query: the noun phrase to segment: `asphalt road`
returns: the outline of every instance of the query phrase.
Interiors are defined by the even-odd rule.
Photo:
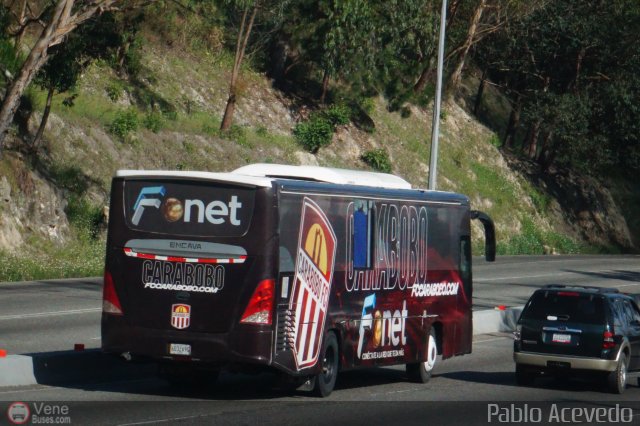
[[[78,343],[84,344],[87,349],[100,347],[101,278],[72,280],[61,280],[15,283],[0,283],[0,349],[5,349],[8,354],[20,354],[70,350]],[[640,293],[640,256],[516,256],[512,257],[499,257],[495,263],[487,263],[481,258],[474,258],[474,310],[491,309],[502,304],[510,307],[523,305],[536,288],[551,283],[560,284],[593,285],[617,287],[626,292]]]
[[[342,373],[330,398],[320,400],[304,392],[278,388],[276,376],[268,374],[253,376],[224,373],[216,384],[208,389],[195,391],[176,390],[163,381],[152,376],[96,383],[82,383],[64,386],[36,386],[0,390],[0,399],[7,407],[11,401],[28,401],[34,408],[36,402],[45,402],[54,406],[67,405],[72,424],[112,424],[131,425],[154,424],[254,424],[366,424],[487,424],[489,404],[499,408],[520,407],[541,407],[544,416],[550,415],[553,408],[547,402],[587,409],[600,408],[609,409],[617,406],[632,407],[635,424],[640,420],[640,390],[633,375],[632,384],[622,396],[602,392],[599,383],[581,380],[540,379],[530,388],[515,385],[512,357],[512,340],[510,335],[483,335],[475,337],[473,354],[440,362],[430,382],[426,385],[407,382],[403,368],[378,368]]]

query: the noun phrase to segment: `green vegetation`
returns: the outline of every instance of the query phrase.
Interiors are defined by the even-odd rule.
[[[39,71],[37,80],[23,94],[9,149],[27,157],[22,160],[64,192],[71,235],[69,245],[59,246],[34,238],[28,262],[0,253],[6,271],[0,277],[45,277],[100,274],[103,253],[103,212],[111,175],[118,167],[226,171],[250,162],[308,163],[329,166],[394,171],[418,187],[426,186],[434,80],[434,63],[439,5],[417,0],[398,2],[299,2],[262,2],[233,93],[237,103],[237,122],[221,133],[222,114],[227,100],[241,13],[237,2],[186,2],[153,2],[145,9],[130,8],[124,13],[103,13],[50,49],[50,63]],[[624,175],[613,196],[626,213],[640,211],[638,191],[632,180],[640,169],[640,147],[637,129],[640,118],[640,62],[632,35],[639,29],[640,7],[630,0],[604,6],[599,2],[497,2],[482,10],[482,37],[470,33],[469,21],[486,2],[461,2],[449,22],[447,46],[457,50],[467,38],[474,41],[468,53],[450,50],[447,75],[452,75],[460,59],[466,66],[461,85],[451,80],[447,85],[458,103],[446,103],[440,115],[441,135],[438,188],[468,194],[472,207],[488,212],[498,224],[498,254],[576,253],[598,250],[557,232],[559,191],[552,194],[509,169],[512,162],[536,168],[530,175],[545,174],[556,166],[574,173],[596,174],[617,168]],[[16,55],[16,39],[6,31],[0,31],[0,64],[15,77],[25,58]],[[35,119],[44,111],[48,93],[53,93],[50,123],[39,146],[30,147]],[[21,194],[23,186],[14,164],[2,160],[0,170],[10,183],[12,194]],[[100,258],[85,269],[65,263],[84,251]],[[0,28],[12,29],[15,4],[0,7]],[[640,227],[639,214],[625,213],[633,235]],[[28,30],[22,51],[35,44],[35,31]],[[480,128],[468,117],[471,110],[488,128]],[[45,271],[48,265],[66,265],[66,272]],[[474,237],[474,253],[479,253],[481,243]],[[479,92],[480,74],[488,84]],[[336,128],[347,125],[334,140]]]
[[[388,173],[392,173],[392,168],[390,159],[386,150],[382,148],[366,151],[361,157],[363,161],[376,170],[381,172]]]
[[[334,133],[334,127],[332,123],[320,114],[313,114],[308,121],[298,123],[294,129],[293,133],[297,141],[308,151],[312,153],[317,153],[320,148],[330,144]]]
[[[109,131],[116,136],[122,141],[124,142],[129,134],[137,130],[139,125],[139,121],[138,114],[135,109],[128,109],[123,111],[119,111],[114,119],[111,123],[109,127]]]
[[[105,240],[86,241],[78,239],[62,246],[56,246],[45,240],[30,241],[29,244],[39,249],[28,255],[21,255],[11,254],[6,251],[0,251],[0,282],[84,277],[101,276],[104,269]]]

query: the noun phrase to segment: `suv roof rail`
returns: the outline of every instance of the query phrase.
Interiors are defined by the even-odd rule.
[[[615,288],[598,287],[594,286],[570,285],[553,284],[549,284],[543,287],[543,288],[547,289],[558,288],[566,289],[570,288],[590,290],[593,290],[598,293],[619,293],[619,290]]]

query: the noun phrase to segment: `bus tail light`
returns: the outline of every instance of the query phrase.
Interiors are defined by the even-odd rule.
[[[275,279],[265,279],[259,283],[250,300],[243,314],[240,322],[242,323],[263,324],[268,325],[272,324],[272,315],[274,299],[275,285]]]
[[[111,273],[105,270],[104,276],[103,297],[103,312],[114,315],[123,315],[123,313],[119,299],[115,290],[115,287]]]

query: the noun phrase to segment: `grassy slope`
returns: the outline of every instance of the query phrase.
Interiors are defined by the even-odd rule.
[[[110,178],[119,168],[171,169],[227,171],[251,162],[309,163],[349,168],[367,168],[360,158],[362,152],[375,147],[384,147],[389,151],[394,172],[418,187],[426,187],[428,168],[431,112],[413,107],[408,118],[387,111],[382,100],[377,100],[372,115],[376,127],[373,133],[365,133],[350,125],[339,128],[331,145],[321,149],[316,156],[303,152],[290,134],[296,119],[289,101],[271,88],[268,80],[261,75],[245,69],[242,80],[242,96],[239,102],[234,131],[223,139],[216,133],[226,98],[229,58],[225,56],[195,56],[178,49],[171,50],[156,44],[144,51],[143,62],[144,68],[136,82],[123,82],[104,64],[96,64],[83,76],[73,108],[62,106],[63,94],[55,97],[51,121],[44,138],[48,141],[49,160],[45,166],[59,186],[63,181],[85,180],[91,183],[87,188],[68,188],[67,194],[84,203],[73,221],[76,236],[65,249],[42,243],[42,238],[32,237],[31,257],[36,254],[35,261],[5,257],[4,269],[0,269],[0,280],[91,275],[100,275],[104,242],[102,238],[92,242],[81,223],[95,217],[95,209],[107,204]],[[575,252],[580,247],[568,238],[553,231],[554,218],[547,216],[547,200],[522,177],[512,172],[492,142],[497,138],[490,130],[479,124],[455,103],[444,104],[441,126],[439,189],[460,192],[470,196],[472,207],[488,212],[497,224],[499,253]],[[138,127],[123,137],[114,136],[112,128],[114,120],[125,111],[134,111]],[[482,244],[479,228],[474,227],[474,249],[478,254]],[[156,133],[145,127],[145,120],[150,114],[159,128]],[[89,254],[81,267],[71,265],[79,252]],[[64,270],[45,267],[59,263],[61,257]],[[43,99],[44,93],[36,93],[35,97]]]

